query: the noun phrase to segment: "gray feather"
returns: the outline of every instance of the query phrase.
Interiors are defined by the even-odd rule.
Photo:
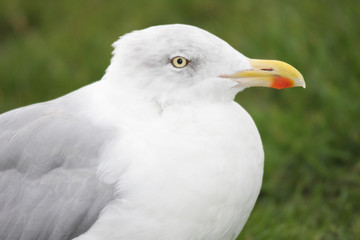
[[[0,115],[0,239],[13,240],[49,240],[61,240],[74,238],[89,229],[96,220],[101,211],[113,198],[113,186],[100,182],[96,176],[96,168],[99,163],[99,154],[106,143],[113,138],[113,130],[96,127],[88,121],[78,116],[76,112],[72,112],[57,102],[48,102],[17,109]]]

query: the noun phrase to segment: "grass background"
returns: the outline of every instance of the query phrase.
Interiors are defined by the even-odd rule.
[[[360,239],[360,19],[359,15],[360,1],[310,0],[299,1],[291,0],[232,0],[222,1],[208,0],[154,1],[138,0],[129,1],[71,0],[53,1],[31,0],[6,0],[0,2],[0,113],[24,105],[55,98],[101,78],[111,56],[111,43],[124,33],[154,25],[170,23],[184,23],[198,26],[218,35],[244,54],[252,58],[277,59],[285,61],[297,67],[302,73],[307,84],[307,89],[296,88],[279,91],[265,88],[250,88],[239,94],[237,99],[252,115],[262,135],[266,156],[263,188],[252,215],[238,239],[246,240],[269,239],[327,239]]]

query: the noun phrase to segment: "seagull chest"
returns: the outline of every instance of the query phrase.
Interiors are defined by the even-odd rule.
[[[249,115],[239,106],[235,103],[190,108],[180,107],[166,110],[157,118],[153,118],[146,122],[140,120],[136,121],[121,122],[120,138],[108,146],[104,151],[104,163],[99,167],[99,172],[104,181],[116,184],[118,199],[112,206],[105,209],[101,218],[113,220],[116,227],[115,236],[119,234],[127,239],[141,239],[141,233],[148,236],[158,236],[150,239],[235,239],[245,223],[252,209],[258,195],[261,184],[263,169],[263,152],[260,138],[255,125]],[[164,234],[164,228],[169,230]]]

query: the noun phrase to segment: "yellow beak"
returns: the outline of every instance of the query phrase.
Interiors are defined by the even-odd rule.
[[[224,75],[220,77],[229,78],[239,83],[238,86],[245,87],[261,86],[266,87],[270,87],[278,89],[300,86],[304,88],[306,87],[303,77],[299,71],[290,65],[284,62],[273,60],[265,60],[249,59],[251,69],[241,71],[231,75]]]

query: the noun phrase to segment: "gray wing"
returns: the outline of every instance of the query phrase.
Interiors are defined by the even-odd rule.
[[[0,115],[0,239],[5,240],[58,240],[71,239],[88,230],[91,225],[95,222],[100,212],[113,198],[113,186],[102,183],[97,179],[95,170],[99,162],[99,153],[104,145],[113,137],[112,131],[96,127],[86,120],[78,117],[76,113],[67,111],[62,105],[48,102],[17,109]]]

